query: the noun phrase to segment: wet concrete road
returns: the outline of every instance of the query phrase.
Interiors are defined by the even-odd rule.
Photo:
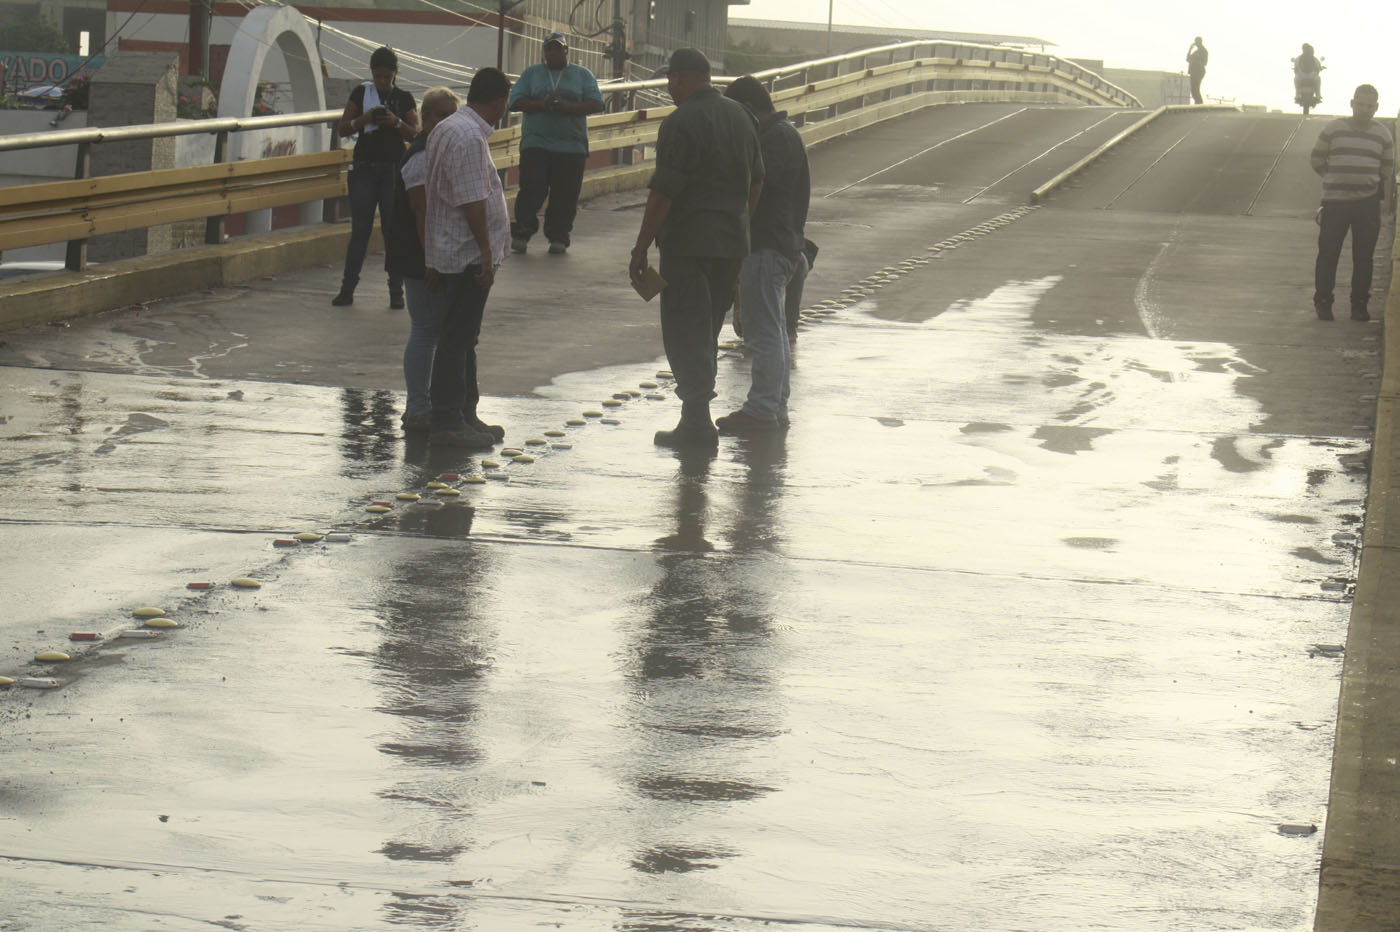
[[[654,450],[649,435],[675,418],[652,318],[620,280],[636,198],[591,205],[572,256],[513,259],[502,274],[483,337],[485,410],[535,462],[445,453],[401,440],[395,357],[404,321],[365,300],[330,329],[331,270],[3,336],[3,499],[10,611],[0,631],[0,674],[57,677],[61,689],[0,692],[4,760],[0,929],[473,929],[750,930],[779,921],[810,929],[1308,929],[1321,839],[1282,827],[1322,823],[1343,641],[1379,361],[1375,325],[1316,322],[1308,305],[1315,188],[1281,182],[1296,118],[1195,115],[1144,135],[1039,210],[1020,209],[1024,193],[1121,128],[1109,112],[985,106],[935,110],[816,150],[812,234],[824,247],[807,295],[819,308],[798,339],[792,430],[783,441],[726,441],[713,461]],[[71,645],[70,630],[118,631],[138,605],[160,606],[184,626],[154,639]],[[1200,192],[1223,176],[1265,193],[1248,216]],[[742,399],[748,363],[733,349],[721,361],[721,405]],[[272,545],[304,529],[348,533],[349,541]],[[67,665],[27,662],[51,646],[76,654]],[[447,472],[459,495],[439,496],[426,484]],[[1013,182],[997,179],[1058,145]],[[1189,155],[1168,185],[1155,173]]]

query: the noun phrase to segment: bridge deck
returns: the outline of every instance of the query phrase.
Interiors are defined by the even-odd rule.
[[[331,309],[339,269],[316,269],[4,336],[3,504],[18,578],[0,645],[0,673],[41,673],[27,659],[77,626],[109,627],[135,604],[165,604],[187,626],[155,643],[107,644],[52,672],[65,688],[3,696],[13,831],[0,888],[29,928],[71,928],[75,916],[135,930],[152,909],[190,923],[238,920],[309,928],[553,922],[565,928],[755,928],[775,918],[813,929],[1302,929],[1311,926],[1323,840],[1293,826],[1326,827],[1325,915],[1373,913],[1384,928],[1384,879],[1400,834],[1369,831],[1394,797],[1370,729],[1391,729],[1389,546],[1372,505],[1358,583],[1369,449],[1381,386],[1381,325],[1314,320],[1310,307],[1316,185],[1300,165],[1318,122],[1265,115],[1176,114],[1163,118],[1034,210],[1025,196],[1138,116],[1085,108],[971,105],[933,109],[815,149],[811,236],[822,249],[806,295],[814,314],[797,342],[792,431],[777,445],[726,440],[713,464],[654,451],[649,436],[676,416],[672,400],[626,400],[611,425],[561,426],[664,366],[653,308],[634,298],[623,273],[641,197],[617,194],[585,205],[570,255],[512,257],[493,292],[481,343],[484,411],[516,443],[564,428],[567,442],[438,508],[397,502],[440,473],[486,474],[481,460],[402,440],[397,430],[405,314],[387,311],[383,284],[366,275],[353,308]],[[310,526],[353,534],[352,543],[274,550],[271,540]],[[748,362],[725,351],[718,408],[743,399]],[[259,576],[260,592],[188,594],[186,580]],[[1329,813],[1328,780],[1343,669],[1351,687]],[[1387,496],[1389,468],[1371,477],[1373,503]],[[1377,311],[1389,286],[1390,262],[1379,262]],[[1354,908],[1336,894],[1379,897]]]

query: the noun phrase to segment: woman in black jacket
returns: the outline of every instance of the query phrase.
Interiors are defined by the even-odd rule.
[[[392,216],[392,202],[397,175],[397,165],[409,141],[418,134],[418,115],[414,99],[409,92],[396,87],[397,57],[388,47],[379,47],[370,58],[371,80],[355,88],[350,95],[340,121],[339,132],[343,138],[358,133],[347,181],[352,223],[340,291],[330,302],[337,307],[352,304],[373,227],[376,209],[379,213],[382,233],[386,219]],[[404,308],[402,277],[389,273],[390,309]]]

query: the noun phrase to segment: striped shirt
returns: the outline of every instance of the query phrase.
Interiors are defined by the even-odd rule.
[[[436,126],[428,138],[427,151],[425,258],[427,267],[445,274],[460,273],[469,265],[499,265],[508,256],[510,227],[502,184],[491,157],[488,144],[492,128],[471,106],[464,106]],[[465,206],[484,201],[490,254],[485,260],[467,221]]]
[[[1365,129],[1356,129],[1349,118],[1339,118],[1329,123],[1321,133],[1311,153],[1311,166],[1322,178],[1322,201],[1327,202],[1363,200],[1383,195],[1382,179],[1394,173],[1395,157],[1393,140],[1388,130],[1373,119]]]

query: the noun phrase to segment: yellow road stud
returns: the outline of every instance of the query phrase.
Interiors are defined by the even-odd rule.
[[[132,616],[140,618],[146,618],[163,616],[165,613],[162,609],[155,607],[142,607],[133,611]]]
[[[251,589],[258,589],[262,587],[259,581],[249,578],[241,577],[230,580],[230,585],[240,588]]]
[[[180,627],[179,623],[173,619],[167,618],[152,618],[145,622],[145,627],[158,628],[175,628]]]
[[[55,650],[46,650],[35,653],[35,660],[42,662],[61,662],[70,660],[70,656],[66,653]]]

